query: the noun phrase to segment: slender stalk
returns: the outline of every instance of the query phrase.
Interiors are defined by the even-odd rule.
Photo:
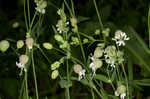
[[[32,51],[31,55],[32,59],[32,63],[33,73],[35,86],[36,92],[36,99],[39,99],[38,93],[37,82],[35,69],[34,61],[33,52],[33,48]]]
[[[128,99],[130,99],[129,96],[129,92],[128,81],[127,76],[125,71],[124,66],[125,65],[121,64],[122,69],[125,77],[127,89],[127,95]]]
[[[27,31],[29,27],[28,26],[27,18],[26,11],[26,0],[24,0],[24,15],[26,27]]]
[[[30,4],[29,0],[27,0],[27,6],[28,12],[28,16],[29,26],[30,24]]]
[[[92,87],[91,89],[92,99],[95,99],[95,97]]]
[[[100,14],[99,13],[96,2],[97,1],[93,0],[94,5],[98,16],[98,18],[100,25],[101,29],[103,29],[103,26]]]
[[[150,5],[149,5],[148,18],[148,26],[149,38],[149,49],[150,47]]]
[[[69,74],[69,69],[68,58],[66,62],[67,66],[67,81],[69,82],[70,81]],[[70,94],[69,87],[66,88],[67,92],[67,99],[70,99]]]
[[[29,99],[28,92],[28,81],[27,76],[27,72],[25,72],[25,88],[26,98]]]

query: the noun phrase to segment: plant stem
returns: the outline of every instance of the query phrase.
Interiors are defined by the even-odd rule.
[[[121,64],[122,69],[125,77],[127,89],[127,95],[128,99],[130,99],[129,96],[129,92],[128,81],[127,76],[125,71],[124,66],[125,65]]]
[[[32,55],[31,53],[32,61],[32,66],[33,70],[34,80],[36,92],[36,99],[39,99],[38,93],[37,82],[36,75],[34,62],[33,53],[33,48],[32,50]]]
[[[25,72],[25,88],[26,98],[29,99],[28,92],[28,83],[27,76],[27,72]]]
[[[103,26],[100,14],[99,13],[96,2],[97,1],[93,0],[94,5],[98,16],[98,18],[100,25],[101,29],[103,29]]]

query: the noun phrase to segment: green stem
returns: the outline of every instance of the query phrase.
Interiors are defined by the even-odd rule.
[[[92,87],[91,89],[92,99],[95,99],[95,97]]]
[[[36,92],[36,99],[39,99],[38,93],[37,82],[35,69],[34,61],[33,52],[33,48],[32,50],[32,55],[31,53],[32,61],[32,66],[33,70],[34,80]]]
[[[68,58],[66,62],[67,64],[67,81],[69,82],[70,81],[69,74],[69,69]],[[66,88],[67,92],[67,99],[70,99],[70,94],[69,87]]]
[[[149,49],[150,47],[150,5],[149,5],[148,18],[148,26],[149,38]]]
[[[121,64],[122,69],[125,77],[127,89],[127,95],[128,99],[130,99],[129,96],[129,92],[128,81],[127,76],[125,71],[124,66],[125,65]]]
[[[30,5],[29,0],[27,0],[27,4],[28,14],[29,26],[30,24]]]
[[[26,11],[26,0],[24,0],[24,15],[26,27],[27,31],[29,27],[28,26],[27,18]]]
[[[27,72],[25,72],[25,86],[26,98],[29,99],[28,92],[28,83],[27,76]]]
[[[93,0],[94,5],[98,16],[98,18],[100,25],[101,29],[103,29],[103,26],[100,14],[99,13],[96,2],[97,1]]]

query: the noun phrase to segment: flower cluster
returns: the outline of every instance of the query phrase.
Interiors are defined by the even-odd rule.
[[[81,80],[85,75],[86,70],[82,68],[82,66],[78,64],[75,64],[73,69],[75,70],[73,71],[79,75],[78,80]]]
[[[123,54],[124,56],[123,52],[119,51],[117,51],[115,46],[107,46],[104,51],[104,54],[106,55],[104,55],[106,63],[109,64],[110,64],[111,67],[115,68],[115,66],[118,62],[120,64],[124,61]]]
[[[122,30],[117,30],[115,33],[115,37],[114,37],[116,41],[116,44],[119,46],[125,46],[125,41],[130,39],[131,38],[127,37],[126,33],[121,31]]]

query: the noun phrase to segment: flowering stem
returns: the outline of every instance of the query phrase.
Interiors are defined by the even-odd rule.
[[[32,50],[32,55],[31,53],[32,61],[32,66],[33,70],[34,80],[36,92],[36,99],[39,99],[38,93],[37,82],[35,70],[34,62],[33,53],[33,48]]]

